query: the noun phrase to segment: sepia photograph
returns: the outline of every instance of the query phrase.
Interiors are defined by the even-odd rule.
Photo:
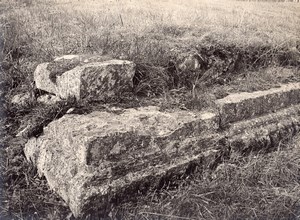
[[[0,0],[0,220],[251,220],[300,220],[300,0]]]

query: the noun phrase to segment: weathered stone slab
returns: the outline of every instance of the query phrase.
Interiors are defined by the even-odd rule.
[[[226,131],[227,143],[233,151],[240,152],[248,152],[252,150],[268,149],[269,148],[277,147],[281,141],[291,139],[295,134],[299,132],[300,128],[300,105],[295,105],[295,106],[277,111],[276,113],[272,113],[256,118],[248,120],[235,123]]]
[[[199,169],[215,167],[224,155],[228,156],[233,153],[244,153],[254,150],[278,146],[281,140],[292,137],[300,130],[299,83],[294,83],[282,87],[260,92],[236,94],[217,101],[219,114],[208,112],[190,112],[186,111],[162,112],[156,107],[147,107],[136,109],[113,109],[109,112],[96,112],[86,115],[67,115],[49,124],[44,130],[44,134],[37,138],[31,138],[25,147],[25,156],[36,165],[40,174],[45,176],[50,186],[67,202],[75,216],[81,216],[90,211],[107,212],[112,204],[132,196],[134,192],[143,191],[153,187],[158,187],[162,184],[162,180],[174,175],[186,175],[196,166],[203,166]],[[227,125],[226,130],[220,129],[220,125]]]
[[[90,100],[99,100],[116,95],[120,95],[125,92],[131,91],[135,69],[135,65],[133,62],[121,60],[107,60],[100,56],[74,55],[68,55],[56,59],[50,63],[43,63],[38,65],[34,73],[34,78],[37,88],[54,94],[63,99],[73,96],[77,99],[81,99],[86,98]]]
[[[142,184],[151,186],[159,184],[160,178],[175,169],[179,172],[180,167],[187,167],[189,163],[198,158],[205,157],[217,151],[211,147],[216,145],[216,138],[213,131],[218,128],[218,119],[215,114],[207,112],[197,113],[181,111],[171,113],[157,111],[159,109],[152,107],[136,109],[129,109],[122,112],[96,112],[86,115],[66,115],[60,119],[51,123],[46,127],[42,136],[30,140],[25,147],[25,153],[27,158],[37,165],[39,173],[45,176],[49,184],[69,205],[75,216],[80,216],[93,206],[101,210],[105,205],[109,204],[113,198],[120,196],[127,190],[132,189],[136,192]]]
[[[241,93],[231,94],[224,98],[217,100],[216,103],[219,108],[221,123],[223,127],[230,123],[248,119],[259,116],[265,114],[270,113],[289,106],[300,103],[300,83],[290,83],[282,86],[278,88],[273,88],[268,90],[262,91],[258,91],[250,93],[246,92]]]

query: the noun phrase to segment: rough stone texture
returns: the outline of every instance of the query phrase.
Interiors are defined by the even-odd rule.
[[[61,101],[61,99],[57,96],[49,94],[44,94],[46,95],[43,95],[37,98],[37,102],[42,103],[46,105],[50,105],[54,104],[59,101]]]
[[[86,115],[77,115],[69,114],[49,124],[44,130],[44,134],[37,138],[33,138],[25,145],[25,156],[36,165],[40,174],[45,176],[49,184],[69,205],[75,216],[82,216],[89,211],[108,212],[112,204],[122,201],[139,191],[144,191],[150,188],[162,186],[164,179],[169,179],[177,175],[181,176],[188,175],[197,167],[201,169],[213,168],[220,162],[222,157],[235,153],[246,153],[252,150],[257,150],[278,146],[282,140],[290,138],[300,130],[300,107],[299,92],[300,84],[295,83],[277,88],[259,92],[237,94],[218,100],[219,114],[208,112],[190,112],[186,111],[160,112],[157,107],[148,107],[107,112],[96,112]]]
[[[48,92],[54,94],[63,99],[74,96],[78,99],[86,98],[92,100],[97,100],[102,99],[116,95],[119,95],[125,92],[131,91],[132,87],[132,82],[135,71],[135,65],[133,62],[120,60],[105,60],[105,58],[97,56],[77,55],[67,55],[56,59],[50,63],[43,63],[38,65],[34,73],[34,78],[37,88]]]
[[[247,92],[232,94],[222,99],[217,100],[216,102],[219,107],[221,122],[222,126],[226,126],[229,122],[230,123],[251,118],[276,111],[276,110],[296,104],[300,103],[300,83],[292,83],[283,85],[279,88],[273,88],[268,90],[262,91],[258,91],[250,93]]]
[[[11,102],[14,105],[21,106],[25,106],[29,104],[31,100],[31,96],[29,92],[25,93],[18,94],[12,97]]]
[[[300,105],[297,105],[281,110],[275,113],[271,113],[260,117],[244,121],[238,122],[233,124],[226,133],[227,140],[227,144],[233,150],[231,151],[246,153],[252,150],[256,150],[272,148],[278,146],[281,141],[289,139],[299,132],[300,128]]]
[[[96,112],[86,115],[66,115],[60,119],[51,123],[46,127],[42,136],[30,140],[25,147],[25,153],[27,158],[37,165],[39,173],[45,176],[49,184],[69,205],[75,216],[79,216],[92,206],[97,201],[95,207],[102,209],[105,204],[109,204],[112,198],[121,194],[133,186],[146,184],[155,185],[159,184],[160,178],[173,169],[178,169],[182,166],[187,166],[192,161],[216,152],[212,147],[215,143],[215,136],[210,133],[217,128],[217,119],[214,113],[195,113],[183,111],[170,113],[157,111],[159,109],[152,107],[137,109],[128,109],[122,113]]]
[[[201,59],[200,55],[194,54],[190,54],[189,56],[185,58],[183,62],[178,65],[178,68],[182,71],[195,71],[201,68],[203,64],[202,65],[203,60]]]

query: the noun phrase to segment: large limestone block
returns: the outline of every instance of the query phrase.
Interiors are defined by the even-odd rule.
[[[135,65],[133,62],[122,60],[106,60],[102,57],[98,56],[74,55],[68,55],[56,59],[50,63],[43,63],[38,65],[34,73],[34,78],[36,85],[36,87],[40,89],[56,95],[60,98],[65,99],[71,96],[75,96],[77,100],[85,98],[91,100],[100,100],[105,98],[123,94],[121,93],[132,91],[133,79],[135,72]]]
[[[282,86],[278,88],[273,88],[268,90],[262,91],[258,91],[250,93],[246,92],[231,94],[223,98],[216,101],[216,103],[219,109],[221,122],[222,126],[226,126],[229,123],[235,122],[252,118],[260,116],[264,114],[270,113],[286,107],[300,103],[300,83],[290,83]]]
[[[49,184],[69,205],[75,216],[81,216],[90,209],[105,210],[105,207],[124,195],[131,191],[136,192],[144,187],[159,185],[160,179],[172,172],[179,172],[186,169],[189,163],[218,152],[211,147],[216,145],[216,138],[213,133],[218,127],[218,119],[214,113],[206,112],[199,112],[195,113],[186,111],[170,112],[160,112],[155,106],[136,109],[129,109],[122,112],[96,112],[86,115],[67,115],[49,124],[44,130],[44,134],[37,138],[32,138],[25,146],[25,156],[36,165],[40,174],[45,176]]]

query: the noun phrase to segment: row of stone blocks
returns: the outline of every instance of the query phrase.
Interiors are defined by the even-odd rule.
[[[167,176],[184,174],[194,164],[205,167],[214,166],[216,159],[226,151],[245,152],[255,148],[274,147],[283,139],[293,136],[300,128],[300,83],[292,83],[268,90],[249,93],[232,94],[216,101],[217,108],[210,112],[182,111],[161,111],[156,107],[145,107],[114,112],[97,111],[86,115],[69,114],[51,123],[44,129],[44,133],[39,138],[31,138],[25,146],[26,157],[36,165],[40,175],[45,176],[51,188],[59,194],[66,202],[75,216],[79,217],[91,212],[106,212],[114,202],[131,197],[132,193],[145,189],[158,187]]]

